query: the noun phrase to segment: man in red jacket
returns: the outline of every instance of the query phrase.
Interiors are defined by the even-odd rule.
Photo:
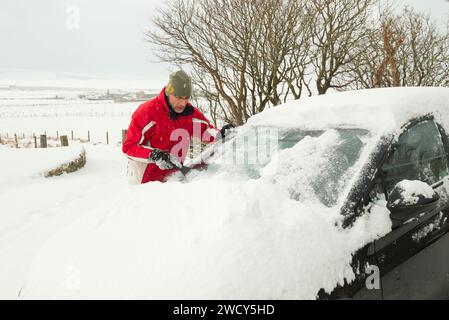
[[[190,76],[181,70],[170,75],[169,83],[156,98],[142,104],[133,115],[122,150],[129,159],[127,176],[135,183],[146,183],[154,181],[164,182],[168,176],[177,170],[173,163],[183,163],[187,155],[191,138],[195,136],[206,142],[213,142],[218,138],[220,133],[199,110],[190,104],[189,100],[192,95],[192,84]]]

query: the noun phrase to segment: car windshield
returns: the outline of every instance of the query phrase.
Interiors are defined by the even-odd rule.
[[[311,130],[283,129],[268,127],[252,127],[238,131],[223,144],[216,145],[207,158],[202,160],[208,165],[207,174],[211,175],[224,174],[228,177],[237,177],[243,179],[258,179],[284,187],[295,200],[302,201],[318,200],[328,208],[336,205],[351,176],[355,173],[355,165],[360,158],[370,136],[369,131],[360,129],[345,129]]]

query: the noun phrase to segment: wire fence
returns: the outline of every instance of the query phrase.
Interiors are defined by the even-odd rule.
[[[121,139],[117,139],[117,135],[115,135],[115,139],[111,139],[110,132],[106,130],[99,138],[97,130],[96,132],[95,139],[93,139],[91,130],[87,130],[87,132],[82,132],[71,130],[70,132],[66,132],[62,135],[60,131],[50,132],[45,131],[39,134],[33,133],[34,134],[18,133],[0,133],[0,144],[6,145],[15,148],[39,148],[60,147],[64,147],[74,142],[81,143],[90,143],[95,145],[100,144],[108,145],[113,144],[118,145],[123,144],[126,137],[127,130],[121,130]]]

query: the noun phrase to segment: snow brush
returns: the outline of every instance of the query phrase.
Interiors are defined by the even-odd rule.
[[[170,157],[170,159],[169,163],[176,168],[185,176],[192,170],[192,168],[185,166],[178,161],[178,160],[173,157]]]
[[[186,176],[192,169],[192,168],[184,166],[185,165],[181,165],[181,167],[178,167],[178,168],[183,175]]]

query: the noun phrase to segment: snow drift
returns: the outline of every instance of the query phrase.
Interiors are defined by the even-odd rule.
[[[127,189],[119,198],[84,215],[81,220],[56,235],[41,252],[35,263],[34,271],[24,291],[24,298],[89,298],[202,299],[283,299],[300,298],[313,299],[321,288],[331,291],[337,284],[353,280],[355,276],[350,266],[353,253],[363,245],[388,232],[391,226],[388,211],[381,204],[360,219],[351,230],[342,230],[335,225],[339,218],[337,201],[332,201],[333,206],[327,207],[308,186],[308,180],[301,184],[300,176],[313,180],[329,163],[323,160],[327,149],[341,143],[339,134],[333,129],[316,138],[307,137],[291,148],[282,151],[262,168],[259,178],[250,179],[241,172],[233,172],[234,168],[225,166],[216,173],[204,172],[197,175],[188,183],[173,181],[166,184],[155,183]],[[365,148],[361,158],[348,173],[360,168],[371,150]],[[347,173],[338,186],[342,187],[353,178]]]
[[[71,162],[78,158],[83,151],[83,147],[79,145],[68,147],[64,147],[41,149],[17,149],[0,146],[0,162],[1,166],[0,171],[0,191],[2,187],[11,187],[11,184],[21,184],[26,183],[26,179],[32,178],[36,178],[44,176],[46,172],[57,168],[60,166]]]

